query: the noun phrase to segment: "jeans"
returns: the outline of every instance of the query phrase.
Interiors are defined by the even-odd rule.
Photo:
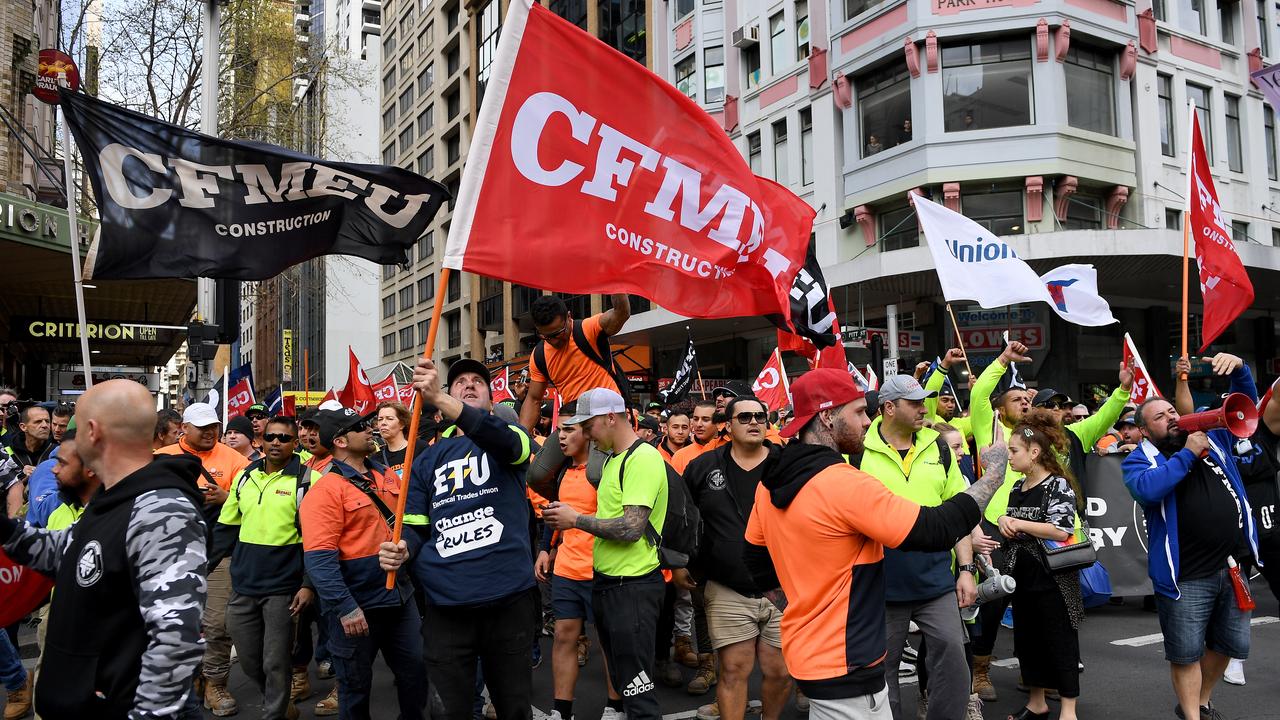
[[[1227,569],[1223,568],[1210,577],[1177,582],[1182,597],[1176,600],[1157,593],[1156,604],[1164,642],[1166,660],[1175,664],[1190,664],[1198,662],[1203,655],[1205,648],[1229,657],[1242,660],[1248,658],[1250,637],[1250,613],[1237,608],[1231,580]]]
[[[22,663],[21,658],[17,650],[10,640],[7,633],[0,633],[0,682],[7,690],[11,692],[23,689],[27,681],[27,673]]]
[[[422,655],[421,620],[412,601],[398,606],[370,609],[363,611],[370,631],[367,636],[351,637],[346,635],[337,616],[328,613],[329,629],[328,644],[337,677],[340,699],[339,720],[370,720],[370,699],[374,657],[379,651],[394,674],[401,720],[423,720],[428,691],[423,680],[426,673]]]
[[[964,716],[970,694],[970,674],[967,666],[964,646],[966,638],[955,594],[950,592],[932,600],[909,603],[887,603],[886,608],[886,656],[884,664],[892,715],[899,720],[915,714],[902,710],[897,670],[902,657],[910,622],[915,621],[928,645],[927,665],[930,679],[928,716],[929,720]]]
[[[593,593],[593,611],[596,617],[596,626],[603,651],[608,660],[608,669],[613,685],[623,696],[624,711],[628,720],[660,720],[662,713],[654,688],[655,637],[660,612],[666,590],[661,574],[656,570],[643,576],[624,578],[596,575]]]
[[[238,653],[241,668],[263,694],[263,719],[268,720],[283,720],[290,704],[292,672],[291,643],[294,627],[294,619],[290,611],[293,596],[288,594],[254,597],[233,593],[227,611],[227,626]]]
[[[428,605],[423,627],[426,662],[433,692],[431,713],[433,720],[467,720],[471,719],[477,684],[477,667],[481,668],[498,720],[526,720],[530,718],[533,686],[530,650],[536,638],[538,614],[537,588],[531,588],[498,602],[479,606],[448,606]]]

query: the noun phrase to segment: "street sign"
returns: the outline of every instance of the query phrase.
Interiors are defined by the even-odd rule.
[[[883,328],[848,328],[841,331],[841,342],[847,347],[866,349],[874,339],[879,336],[888,352],[888,330]],[[898,352],[918,352],[923,351],[924,345],[923,331],[907,330],[899,330],[898,335]]]
[[[891,376],[898,374],[898,362],[897,358],[885,358],[883,362],[882,377],[886,379]]]

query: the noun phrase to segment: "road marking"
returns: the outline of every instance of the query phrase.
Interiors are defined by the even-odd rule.
[[[1001,660],[994,661],[990,664],[995,667],[1008,668],[1015,668],[1019,667],[1019,663],[1018,658],[1014,657]]]
[[[1163,641],[1163,637],[1162,632],[1146,635],[1112,641],[1111,644],[1119,646],[1140,647],[1159,643]],[[1280,617],[1270,616],[1262,616],[1251,619],[1251,626],[1258,626],[1271,624],[1280,622]]]
[[[663,715],[663,720],[685,720],[689,718],[694,718],[697,714],[697,709]]]

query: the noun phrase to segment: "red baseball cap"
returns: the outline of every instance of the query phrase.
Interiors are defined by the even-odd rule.
[[[855,383],[847,370],[832,368],[819,368],[807,372],[790,385],[794,411],[793,419],[779,432],[783,438],[792,438],[820,411],[841,406],[858,399],[863,398],[865,394]]]

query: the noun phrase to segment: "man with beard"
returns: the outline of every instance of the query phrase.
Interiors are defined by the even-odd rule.
[[[664,459],[670,464],[675,454],[690,443],[690,416],[688,412],[681,410],[673,410],[667,419],[665,434],[657,446]]]
[[[1125,485],[1144,510],[1148,532],[1148,570],[1153,583],[1167,661],[1171,664],[1172,680],[1178,703],[1176,716],[1193,720],[1223,717],[1211,704],[1212,691],[1232,658],[1245,660],[1249,650],[1250,615],[1237,607],[1228,566],[1232,561],[1244,567],[1258,554],[1257,533],[1236,457],[1232,451],[1237,439],[1225,428],[1189,433],[1178,426],[1179,412],[1164,398],[1150,398],[1139,406],[1134,417],[1145,439],[1123,462]],[[1239,357],[1220,353],[1212,362],[1230,366],[1231,392],[1242,392],[1256,402],[1257,396],[1251,374]]]
[[[691,434],[692,442],[674,454],[669,464],[682,474],[691,461],[703,453],[708,452],[728,443],[728,439],[720,436],[718,424],[714,419],[719,409],[716,401],[702,400],[695,404],[690,419]]]
[[[784,614],[781,622],[782,650],[789,671],[810,701],[812,717],[881,720],[891,718],[885,676],[886,621],[883,565],[884,549],[943,551],[951,548],[971,531],[1003,480],[1008,451],[1002,443],[983,449],[983,459],[988,475],[936,507],[925,507],[895,494],[874,478],[848,464],[842,455],[862,454],[868,421],[864,394],[843,369],[821,368],[806,373],[791,386],[796,418],[784,430],[784,437],[793,438],[761,480],[747,526],[744,559],[758,587]]]

